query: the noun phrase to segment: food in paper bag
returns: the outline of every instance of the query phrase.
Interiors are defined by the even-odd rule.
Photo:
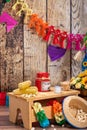
[[[31,81],[29,80],[27,81],[25,81],[18,84],[18,88],[21,90],[28,88],[31,86]]]

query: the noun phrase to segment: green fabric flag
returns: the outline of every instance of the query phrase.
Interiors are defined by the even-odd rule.
[[[3,2],[5,5],[6,2],[10,2],[10,0],[2,0],[2,4]]]
[[[6,2],[10,2],[10,0],[6,0]]]

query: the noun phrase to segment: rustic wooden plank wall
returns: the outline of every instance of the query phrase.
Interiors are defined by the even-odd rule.
[[[3,90],[8,91],[8,89],[11,90],[17,87],[17,84],[21,81],[23,81],[23,24],[22,19],[20,18],[21,20],[18,21],[18,25],[8,33],[6,31],[6,27],[2,27],[4,26],[0,25],[1,28],[0,31],[0,39],[2,39],[0,43],[1,45],[1,57],[0,61],[1,63],[1,67],[0,65],[1,70],[0,74],[1,74],[0,80],[1,86],[0,84],[2,92]],[[13,16],[12,9],[13,8],[11,8],[15,1],[11,1],[10,3],[5,4],[4,9],[3,7],[3,11],[5,11],[9,13],[11,15],[16,18],[17,17]]]
[[[54,25],[55,27],[60,29],[63,30],[67,30],[65,31],[70,32],[70,0],[60,0],[62,1],[56,0],[48,0],[48,22],[50,25]],[[70,51],[67,51],[65,55],[60,59],[53,62],[52,63],[49,59],[48,66],[48,70],[50,74],[51,80],[53,85],[55,85],[59,84],[60,81],[62,81],[66,80],[70,78]]]
[[[46,71],[46,59],[47,61],[46,56],[47,58],[46,54],[47,56],[46,49],[46,43],[39,37],[38,36],[36,33],[32,33],[32,31],[28,29],[27,25],[24,25],[24,80],[26,80],[30,79],[32,82],[32,84],[34,84],[36,76],[37,71],[38,72],[42,72]],[[37,13],[39,17],[43,19],[45,22],[46,20],[46,0],[40,0],[42,1],[38,0],[39,1],[33,0],[34,1],[28,0],[27,2],[30,8],[32,8],[33,12],[33,13]]]
[[[70,60],[70,51],[67,51],[65,55],[59,60],[54,61],[54,62],[50,61],[50,59],[47,53],[47,43],[42,40],[36,33],[34,33],[29,29],[28,29],[27,25],[23,24],[23,19],[16,16],[12,13],[12,9],[11,8],[13,4],[14,4],[16,0],[12,0],[10,3],[6,3],[5,7],[2,9],[6,11],[18,20],[18,24],[12,31],[7,34],[6,32],[5,25],[0,25],[0,83],[1,89],[7,89],[7,88],[11,89],[16,88],[18,83],[29,79],[33,82],[31,83],[34,84],[37,71],[38,72],[43,72],[48,71],[50,74],[51,80],[51,84],[53,85],[57,85],[61,81],[65,80],[70,79],[70,61],[71,61],[72,65],[71,66],[72,72],[72,76],[76,75],[80,70],[80,64],[73,60],[73,56],[74,56],[76,52],[72,50],[72,59]],[[26,2],[33,11],[33,13],[37,13],[43,20],[48,22],[49,25],[54,25],[55,27],[65,31],[70,32],[70,27],[72,28],[72,32],[75,33],[83,33],[82,29],[87,25],[85,16],[87,15],[86,4],[87,6],[87,1],[85,0],[37,0],[39,1],[33,0],[27,0]],[[70,13],[72,13],[72,27],[70,24]],[[70,2],[72,2],[72,8],[70,11]]]
[[[4,48],[6,41],[5,29],[5,25],[0,25],[0,87],[2,83],[3,81],[4,83],[3,79],[6,80],[3,78],[5,73],[5,69],[3,65],[4,61],[3,63],[3,57],[5,49],[4,51],[5,46]],[[0,89],[1,89],[2,88],[0,88]]]
[[[87,0],[72,0],[72,33],[77,34],[78,33],[85,34],[87,31],[87,24],[86,20],[87,16],[87,8],[86,10],[87,4]],[[76,76],[80,71],[81,73],[81,61],[79,61],[79,62],[74,60],[73,58],[74,56],[77,52],[78,51],[72,50],[72,58],[71,62],[72,60],[71,64],[72,63],[71,67],[72,71],[72,76]],[[84,57],[84,50],[82,53],[83,56],[81,57]]]
[[[81,18],[82,22],[82,27],[83,33],[86,33],[87,31],[87,0],[84,0],[82,6],[82,20]]]
[[[25,71],[24,76],[26,81],[26,79],[31,79],[32,81],[33,82],[36,76],[36,73],[39,72],[46,72],[48,69],[48,71],[50,74],[51,79],[51,83],[52,85],[60,83],[58,82],[64,80],[65,80],[70,77],[70,59],[69,50],[66,54],[62,59],[54,62],[51,62],[48,56],[46,51],[47,43],[41,40],[36,34],[32,34],[32,32],[26,28],[24,28],[24,50],[25,54],[24,59],[24,67]],[[47,21],[49,25],[53,25],[57,28],[60,28],[60,26],[62,30],[67,30],[69,33],[70,27],[71,26],[67,26],[70,24],[70,1],[64,0],[60,1],[54,0],[45,0],[41,1],[37,1],[39,2],[33,1],[29,1],[29,5],[43,20]],[[64,61],[66,61],[66,57],[68,58],[67,62]],[[48,65],[47,63],[48,60]],[[46,14],[47,12],[47,16]]]

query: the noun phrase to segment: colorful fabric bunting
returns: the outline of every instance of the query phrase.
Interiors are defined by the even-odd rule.
[[[74,49],[78,51],[82,51],[86,49],[86,47],[84,46],[81,47],[81,42],[85,42],[86,39],[87,41],[87,37],[83,37],[86,35],[78,34],[68,34],[68,32],[60,30],[61,29],[54,29],[57,28],[52,25],[49,26],[48,23],[43,21],[42,18],[39,18],[38,14],[32,14],[33,10],[29,8],[27,3],[22,0],[17,0],[15,4],[12,6],[12,10],[15,10],[16,11],[16,15],[20,16],[22,13],[22,11],[25,15],[24,22],[26,25],[27,23],[29,28],[34,30],[40,37],[47,42],[49,42],[50,38],[51,38],[52,45],[48,45],[48,53],[50,57],[51,61],[57,60],[58,59],[62,57],[65,53],[67,49]],[[3,13],[2,15],[1,13],[0,19],[0,23],[6,23],[7,28],[7,32],[9,32],[12,28],[16,26],[17,22],[16,20],[11,17],[8,13],[4,12]],[[10,2],[10,0],[2,0],[2,3],[5,4],[6,2]],[[17,10],[18,8],[16,7],[20,6],[20,8],[21,9]],[[67,41],[67,46],[66,44]]]
[[[67,41],[67,49],[73,49],[78,50],[82,50],[81,45],[81,43],[83,40],[84,35],[80,34],[68,34]],[[72,42],[73,43],[75,44],[74,48],[73,46]]]
[[[51,45],[48,45],[48,53],[50,57],[51,61],[54,61],[61,58],[65,53],[66,51],[66,49],[55,46]]]
[[[6,23],[7,31],[8,32],[13,28],[16,26],[17,22],[14,18],[11,17],[8,13],[4,12],[3,12],[0,17],[0,23]]]

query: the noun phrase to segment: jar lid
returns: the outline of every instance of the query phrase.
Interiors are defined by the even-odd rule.
[[[49,77],[49,73],[47,72],[39,72],[38,74],[37,72],[37,77],[40,78],[44,77],[48,78]]]

